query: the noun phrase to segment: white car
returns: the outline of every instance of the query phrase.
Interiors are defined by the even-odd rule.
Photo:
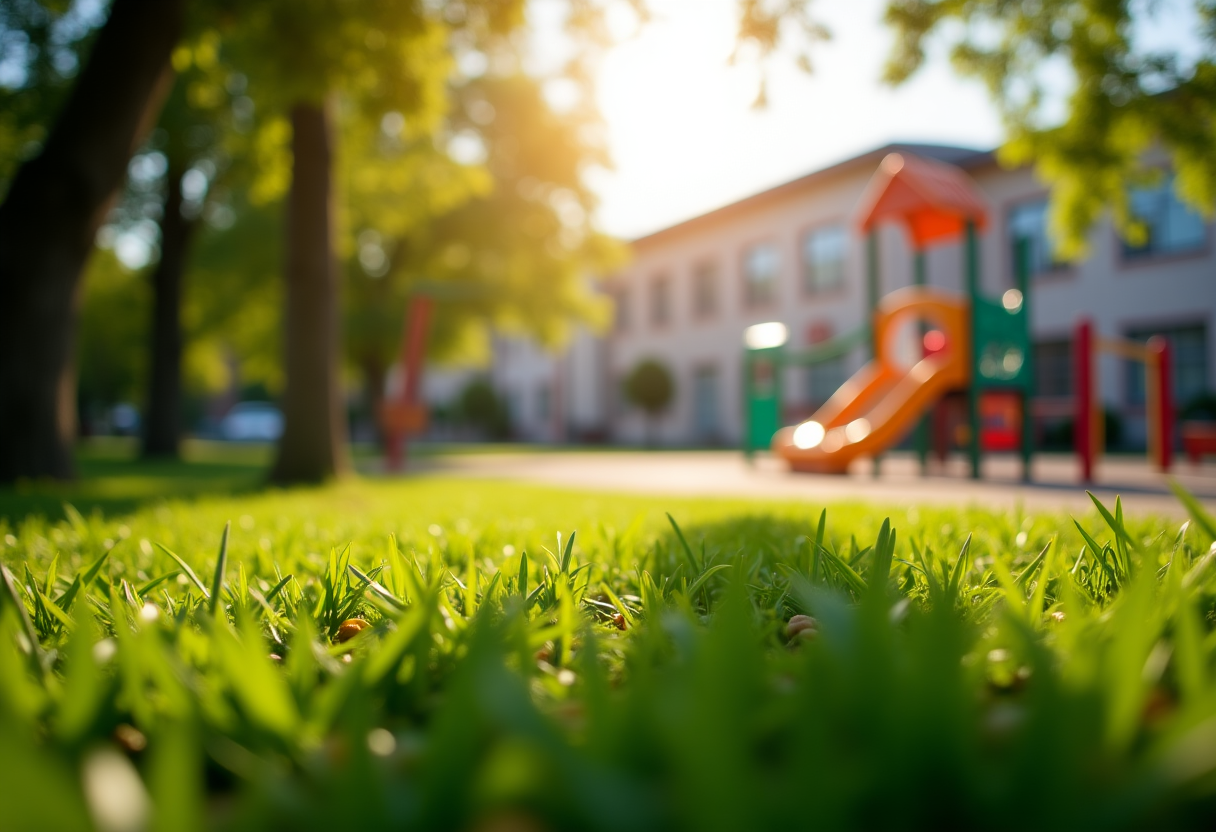
[[[283,433],[283,416],[279,409],[269,402],[250,401],[237,403],[221,421],[221,432],[224,439],[232,441],[276,441]]]

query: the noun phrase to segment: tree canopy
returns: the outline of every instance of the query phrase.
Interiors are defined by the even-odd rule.
[[[885,17],[897,36],[885,75],[893,84],[903,82],[924,64],[929,46],[935,39],[946,42],[953,66],[961,74],[982,80],[1002,113],[1008,135],[999,157],[1008,165],[1032,164],[1051,189],[1051,216],[1062,256],[1082,256],[1086,232],[1108,210],[1118,230],[1133,242],[1143,241],[1145,230],[1130,208],[1130,190],[1161,180],[1160,158],[1150,152],[1156,148],[1165,152],[1175,173],[1174,188],[1181,199],[1209,216],[1216,207],[1216,5],[1209,0],[1190,0],[1182,5],[1193,17],[1193,48],[1187,56],[1178,40],[1159,48],[1145,45],[1144,29],[1161,10],[1153,4],[1121,0],[1097,3],[1086,0],[1038,0],[1016,4],[997,0],[890,0]]]

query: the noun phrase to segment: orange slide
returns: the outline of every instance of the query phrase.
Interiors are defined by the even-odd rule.
[[[773,437],[772,450],[787,461],[794,471],[844,473],[854,458],[877,455],[899,441],[934,402],[949,392],[966,387],[970,380],[970,329],[967,303],[953,295],[918,287],[910,287],[888,294],[879,304],[874,323],[876,357],[844,384],[808,421],[781,430]],[[900,324],[924,320],[944,335],[944,346],[909,366],[897,357]]]

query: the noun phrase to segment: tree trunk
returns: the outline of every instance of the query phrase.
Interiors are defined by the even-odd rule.
[[[347,471],[345,411],[340,394],[338,372],[338,307],[331,204],[332,134],[330,104],[297,104],[291,111],[293,164],[291,192],[288,199],[286,273],[286,387],[283,404],[284,429],[271,479],[278,483],[319,482]]]
[[[161,224],[161,255],[152,275],[154,297],[152,326],[149,387],[142,452],[144,457],[178,458],[181,424],[181,361],[183,342],[181,325],[182,283],[190,239],[198,220],[187,219],[182,213],[181,170],[171,164],[168,176],[168,187]]]
[[[19,168],[0,211],[0,483],[23,477],[69,478],[75,473],[71,453],[76,421],[74,355],[80,280],[98,228],[126,172],[128,160],[154,122],[172,79],[169,57],[181,33],[184,0],[115,0],[109,17],[40,154]]]

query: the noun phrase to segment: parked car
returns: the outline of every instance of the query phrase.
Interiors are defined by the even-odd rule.
[[[111,425],[115,434],[121,436],[135,436],[139,434],[141,425],[141,419],[139,411],[134,405],[127,403],[120,403],[111,409]]]
[[[221,433],[224,439],[232,441],[273,441],[278,439],[283,431],[283,417],[281,411],[269,402],[250,401],[237,403],[221,421]]]

